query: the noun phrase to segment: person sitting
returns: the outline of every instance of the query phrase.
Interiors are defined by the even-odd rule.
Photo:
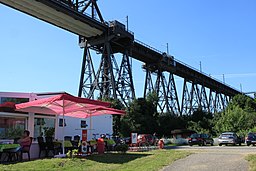
[[[22,135],[21,139],[18,140],[18,144],[19,143],[21,147],[20,150],[21,154],[20,158],[21,156],[20,160],[22,160],[22,153],[28,153],[28,157],[30,161],[30,152],[29,154],[31,144],[32,142],[32,138],[28,135],[30,135],[30,132],[27,130],[25,130],[23,136]]]
[[[23,150],[23,146],[25,148],[29,146],[30,146],[31,142],[31,138],[29,137],[30,133],[28,130],[25,130],[23,135],[18,141],[18,142]]]

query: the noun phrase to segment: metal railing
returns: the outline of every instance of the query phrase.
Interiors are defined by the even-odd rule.
[[[175,58],[174,57],[174,61],[179,63],[195,71],[196,71],[201,74],[214,80],[219,83],[227,86],[239,92],[240,92],[239,90],[235,88],[228,84],[221,81],[216,78],[215,78],[204,72],[200,71],[200,70],[185,63]],[[140,44],[141,45],[142,45],[160,54],[163,54],[163,52],[161,52],[161,51],[157,49],[152,47],[152,46],[146,44],[136,39],[135,38],[135,42]]]
[[[236,88],[235,88],[228,84],[223,82],[222,81],[218,79],[213,77],[206,73],[201,71],[200,70],[185,63],[177,59],[174,60],[177,62],[178,62],[183,65],[189,68],[198,72],[203,75],[212,79],[219,83],[227,86],[239,92],[241,92]]]
[[[154,48],[151,46],[140,41],[136,39],[134,41],[139,44],[144,46],[160,54],[164,53],[159,50],[155,48]]]

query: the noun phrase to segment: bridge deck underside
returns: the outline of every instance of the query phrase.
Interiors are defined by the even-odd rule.
[[[93,37],[99,35],[101,35],[106,28],[106,27],[99,22],[90,18],[90,17],[75,11],[71,9],[67,6],[56,1],[48,0],[0,0],[0,2],[12,8],[14,8],[29,15],[33,16],[48,23],[50,23],[56,26],[71,32],[78,35],[82,35],[86,37]]]

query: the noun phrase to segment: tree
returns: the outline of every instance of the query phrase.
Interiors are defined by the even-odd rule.
[[[254,100],[251,98],[247,96],[239,94],[240,95],[236,95],[228,105],[226,109],[226,110],[221,113],[215,115],[214,122],[215,124],[214,129],[219,133],[226,131],[232,131],[237,132],[243,134],[247,133],[256,126],[256,112],[255,108],[256,104]]]
[[[214,132],[212,128],[213,126],[213,121],[212,123],[213,115],[210,113],[208,113],[201,110],[196,110],[192,115],[188,117],[187,123],[188,125],[188,129],[190,129],[200,133],[205,133],[214,134]]]
[[[239,107],[244,110],[248,111],[252,111],[256,112],[256,103],[255,99],[252,99],[251,97],[241,94],[237,94],[239,95],[234,96],[230,103],[228,104],[227,108],[229,109],[233,109],[233,108],[238,106]]]
[[[249,112],[243,109],[238,106],[236,106],[231,109],[229,109],[222,113],[220,115],[215,123],[215,130],[219,133],[226,131],[242,132],[246,132],[254,127],[255,127],[256,121],[256,113],[254,112]]]
[[[158,120],[157,105],[157,96],[154,93],[150,94],[145,98],[139,98],[134,100],[130,103],[128,108],[127,110],[127,114],[121,118],[121,131],[122,135],[126,136],[130,136],[131,131],[132,132],[143,133],[150,133],[152,134],[158,130],[158,125],[157,118]]]
[[[187,126],[187,122],[184,117],[170,114],[171,113],[164,113],[158,117],[158,121],[159,127],[158,131],[156,131],[158,134],[158,136],[171,136],[171,131],[177,129],[185,129]]]

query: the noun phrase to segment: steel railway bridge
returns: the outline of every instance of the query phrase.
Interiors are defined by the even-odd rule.
[[[135,90],[133,80],[133,74],[131,64],[131,58],[141,61],[144,65],[142,67],[146,74],[144,90],[144,97],[150,92],[156,92],[159,98],[158,109],[162,112],[166,112],[177,115],[191,114],[194,110],[199,109],[209,112],[217,112],[223,110],[234,95],[241,93],[237,90],[210,77],[177,60],[172,56],[166,53],[163,53],[139,41],[134,39],[134,33],[129,31],[124,24],[117,21],[106,22],[103,17],[97,4],[97,0],[0,0],[1,3],[15,9],[78,35],[79,37],[79,44],[84,50],[79,89],[78,96],[84,96],[88,98],[94,98],[95,96],[119,99],[127,106],[130,100],[135,99]],[[97,71],[94,67],[90,52],[92,49],[101,55],[101,60]],[[178,94],[175,82],[174,75],[178,76],[184,79],[182,94]],[[116,61],[115,54],[122,54],[122,59],[119,65]]]

